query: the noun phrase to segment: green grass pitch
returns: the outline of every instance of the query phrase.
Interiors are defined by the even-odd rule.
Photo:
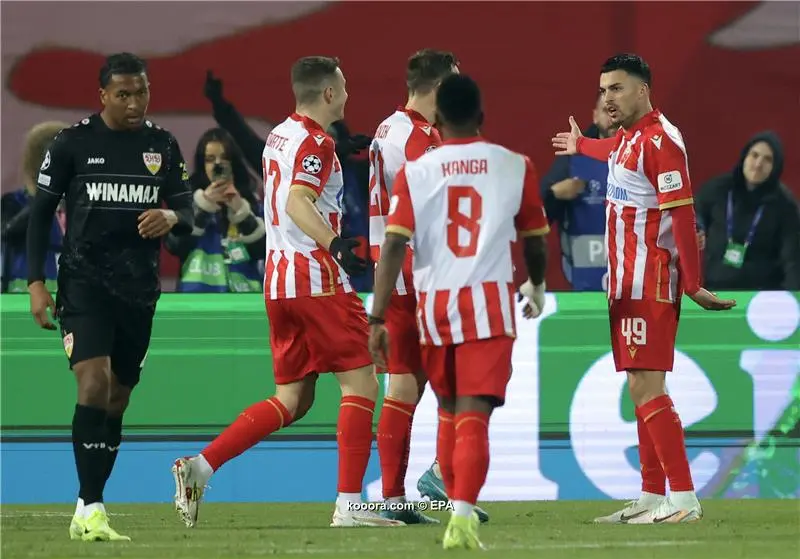
[[[318,558],[423,558],[456,557],[476,552],[445,552],[440,548],[444,526],[413,526],[394,528],[329,528],[333,504],[203,504],[199,524],[195,529],[187,529],[179,521],[170,504],[144,505],[108,504],[113,527],[134,539],[129,543],[89,543],[69,541],[68,528],[73,507],[62,505],[20,506],[3,505],[1,509],[3,559],[84,557],[165,559],[182,558],[296,557],[306,555]],[[483,554],[500,558],[631,559],[797,559],[800,555],[800,503],[796,500],[704,500],[705,519],[696,524],[639,526],[618,525],[604,526],[591,524],[591,518],[614,511],[615,502],[528,502],[484,503],[492,522],[481,527],[480,536],[488,550]],[[432,514],[444,520],[448,513]]]

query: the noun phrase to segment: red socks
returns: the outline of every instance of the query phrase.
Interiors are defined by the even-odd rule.
[[[201,453],[209,464],[215,471],[225,463],[234,458],[258,443],[270,434],[288,425],[293,419],[290,413],[275,396],[266,400],[255,403],[241,413],[237,419],[207,446]]]
[[[380,461],[384,499],[395,497],[405,496],[405,477],[407,471],[410,447],[410,436],[415,405],[386,397],[384,400],[377,429],[377,445]]]
[[[453,455],[455,440],[455,430],[454,415],[439,408],[438,418],[437,451],[437,457],[446,492],[448,496],[452,499],[454,488]]]
[[[662,395],[646,403],[638,408],[638,412],[645,424],[652,440],[659,460],[668,479],[671,491],[694,491],[686,452],[684,436],[682,425],[671,398],[667,395]]]
[[[636,411],[639,446],[638,446],[642,480],[642,491],[654,494],[662,495],[666,495],[666,476],[662,468],[652,439],[642,416],[639,407]]]
[[[453,453],[453,469],[455,477],[454,490],[450,496],[452,501],[464,501],[472,504],[476,503],[481,489],[485,482],[490,460],[488,433],[489,414],[474,412],[462,412],[455,415],[455,443]]]
[[[372,425],[375,402],[366,398],[357,396],[344,396],[341,401],[337,427],[338,457],[339,462],[338,479],[338,493],[361,493],[363,480],[370,457],[372,437]]]

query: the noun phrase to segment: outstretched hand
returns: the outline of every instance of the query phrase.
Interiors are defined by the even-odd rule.
[[[706,310],[717,311],[729,310],[737,305],[736,301],[732,299],[721,299],[716,296],[716,294],[710,292],[703,288],[702,288],[694,294],[689,296],[693,301]]]
[[[555,155],[573,155],[577,154],[577,144],[578,138],[582,137],[582,133],[573,116],[569,116],[570,132],[562,132],[557,134],[551,140],[553,146],[556,151]]]

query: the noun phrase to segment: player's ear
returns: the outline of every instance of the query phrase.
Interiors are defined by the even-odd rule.
[[[478,116],[477,122],[478,126],[479,127],[481,127],[483,125],[484,119],[484,115],[483,111],[481,111]]]
[[[105,108],[106,104],[107,96],[107,92],[102,88],[100,88],[99,91],[100,101],[101,103]]]
[[[323,100],[324,100],[326,104],[330,104],[332,102],[334,95],[333,87],[329,86],[323,89]]]

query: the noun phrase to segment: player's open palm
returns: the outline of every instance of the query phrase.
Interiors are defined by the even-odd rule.
[[[703,288],[689,297],[705,310],[716,311],[728,310],[736,306],[736,301],[732,299],[721,299],[716,296],[716,294],[710,292]]]
[[[56,330],[56,326],[50,318],[49,310],[53,317],[56,318],[56,310],[55,303],[51,295],[42,282],[37,282],[30,285],[30,300],[31,312],[35,321],[41,328],[49,330]]]
[[[379,370],[387,371],[387,364],[389,348],[389,343],[388,332],[384,324],[371,324],[370,329],[368,343],[368,348],[373,361]]]
[[[563,132],[556,134],[556,136],[552,138],[552,144],[555,150],[555,155],[572,155],[577,154],[577,141],[582,135],[580,128],[573,117],[569,116],[570,132]]]

